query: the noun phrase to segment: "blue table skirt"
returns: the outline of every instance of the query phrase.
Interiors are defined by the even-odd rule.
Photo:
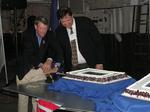
[[[118,91],[115,95],[114,93],[112,97],[113,105],[115,105],[115,107],[116,107],[122,112],[150,112],[150,102],[148,101],[140,100],[132,98],[126,97],[121,95],[122,91],[119,92]]]
[[[124,80],[109,84],[97,84],[84,82],[72,80],[64,79],[62,78],[60,79],[52,84],[51,83],[48,87],[49,90],[53,90],[63,92],[67,92],[76,94],[82,97],[82,98],[86,98],[92,100],[95,104],[95,111],[98,112],[148,112],[148,110],[147,109],[150,109],[150,103],[148,102],[137,100],[130,98],[126,98],[128,97],[121,96],[121,92],[128,86],[134,83],[136,81],[132,78]],[[138,111],[140,107],[142,109],[142,111]],[[144,108],[147,107],[144,111],[142,108]],[[149,107],[148,105],[149,103]]]

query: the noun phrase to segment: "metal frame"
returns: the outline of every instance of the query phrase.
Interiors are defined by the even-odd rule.
[[[6,79],[6,84],[8,84],[8,74],[7,75],[6,58],[5,59],[4,40],[3,40],[2,21],[1,21],[1,5],[0,5],[0,40],[1,40],[0,48],[2,49],[2,57],[0,57],[0,58],[2,58],[2,59],[4,63],[1,63],[4,67],[5,68],[5,79]],[[1,72],[1,68],[0,68],[0,72]],[[1,2],[1,1],[0,1]],[[1,4],[1,3],[0,4]]]

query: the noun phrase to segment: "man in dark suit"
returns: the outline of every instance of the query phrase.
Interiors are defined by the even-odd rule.
[[[61,57],[60,50],[58,44],[57,44],[58,42],[55,37],[53,32],[49,31],[48,28],[48,21],[46,18],[42,17],[37,17],[34,23],[34,26],[31,30],[31,28],[24,31],[22,35],[22,67],[23,65],[22,70],[19,76],[19,79],[22,79],[24,76],[30,69],[35,68],[39,68],[41,67],[44,73],[48,72],[50,69],[50,61],[52,60],[58,64],[57,62],[59,62],[60,63],[62,58]]]
[[[84,65],[86,64],[87,66],[85,67],[90,67],[99,69],[103,69],[104,57],[104,51],[102,39],[96,27],[90,19],[86,17],[73,17],[71,9],[67,7],[62,7],[57,11],[57,15],[60,22],[60,24],[56,30],[56,36],[58,39],[62,49],[64,58],[64,67],[65,71],[69,71],[74,69],[73,68],[81,69],[77,66]],[[76,43],[77,53],[77,64],[74,65],[72,59],[73,58],[72,55],[73,54],[72,50],[71,43],[74,39]]]
[[[17,84],[22,84],[35,81],[42,80],[46,79],[46,74],[54,70],[55,73],[57,71],[57,67],[60,65],[61,61],[61,56],[58,44],[57,45],[57,41],[54,35],[51,31],[48,30],[48,21],[46,18],[42,17],[37,17],[35,20],[34,24],[34,28],[32,30],[31,28],[26,30],[22,35],[23,40],[22,45],[23,43],[22,50],[22,56],[21,73],[18,75],[17,80]],[[19,95],[18,108],[18,112],[27,112],[28,108],[27,106],[28,104],[28,100],[27,96],[21,95]]]

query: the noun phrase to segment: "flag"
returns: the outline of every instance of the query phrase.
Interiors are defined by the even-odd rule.
[[[41,99],[37,99],[37,108],[36,112],[53,112],[55,110],[60,108],[61,106],[61,105],[53,103],[49,101],[46,101]]]
[[[57,0],[51,0],[51,5],[50,18],[50,27],[52,31],[56,31],[55,30],[59,23],[58,20],[57,15],[56,11],[57,12],[58,5],[57,4]]]

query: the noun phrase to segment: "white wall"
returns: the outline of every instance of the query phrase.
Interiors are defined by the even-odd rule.
[[[90,5],[91,9],[102,8],[106,8],[117,7],[121,7],[125,5],[128,5],[130,2],[130,0],[86,0],[86,3],[87,1]]]
[[[138,3],[142,3],[146,1],[147,0],[59,0],[60,6],[70,6],[75,16],[80,16],[85,15],[91,17],[89,18],[93,18],[97,16],[98,18],[102,17],[102,18],[106,16],[108,21],[104,23],[100,22],[98,24],[99,30],[103,32],[110,33],[115,32],[115,31],[124,33],[132,31],[131,30],[132,21],[133,13],[133,8],[127,7],[125,6],[129,6],[132,2],[132,5],[134,2],[132,1],[136,1]],[[25,11],[24,18],[26,22],[27,17],[31,15],[40,16],[44,16],[48,18],[49,21],[50,15],[50,10],[51,0],[26,0],[28,1],[27,8]],[[12,29],[13,31],[13,15],[12,11],[4,11],[6,12],[2,13],[2,19],[4,24],[3,27],[3,32],[11,32]],[[103,11],[107,13],[104,14],[98,12],[103,9],[103,8],[107,11]],[[20,29],[24,29],[25,26],[21,26],[17,27]],[[111,22],[115,22],[115,18],[117,22],[119,19],[119,23],[116,24]],[[18,10],[18,16],[21,14]],[[121,9],[117,9],[118,7],[122,7]],[[109,9],[110,11],[107,10]],[[103,27],[104,29],[101,28]]]
[[[50,5],[52,4],[48,3],[29,3],[27,4],[28,6],[26,10],[26,16],[34,15],[37,16],[43,16],[47,18],[49,21],[50,15]]]
[[[50,15],[50,0],[49,1],[49,2],[44,1],[46,2],[37,1],[39,2],[35,1],[31,1],[27,3],[27,8],[25,9],[18,9],[16,10],[17,16],[17,31],[24,31],[24,30],[26,27],[26,23],[28,16],[34,15],[37,16],[45,16],[49,21]],[[3,33],[12,33],[14,30],[14,11],[12,10],[2,10],[2,23]]]

